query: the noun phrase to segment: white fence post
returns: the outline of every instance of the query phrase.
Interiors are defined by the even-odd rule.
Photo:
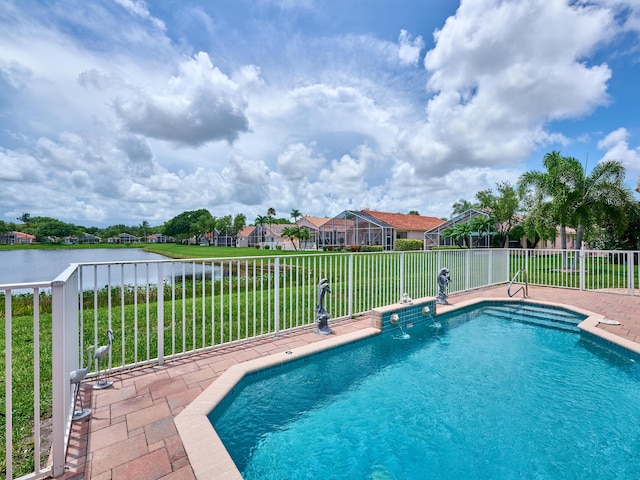
[[[348,304],[347,313],[350,318],[353,314],[353,302],[354,280],[354,272],[353,268],[354,258],[354,253],[349,254],[348,273]]]
[[[399,264],[400,262],[399,268],[399,292],[395,298],[400,299],[405,291],[405,251],[401,251],[399,257]]]
[[[157,267],[157,339],[158,361],[158,365],[164,365],[164,283],[163,264],[158,262]],[[212,282],[213,280],[213,267],[212,269]]]
[[[634,295],[635,286],[634,281],[634,252],[632,251],[627,253],[627,270],[628,292],[629,295]]]
[[[471,262],[471,250],[466,250],[465,253],[465,283],[464,290],[467,291],[470,289],[470,284]]]
[[[7,478],[12,478],[12,455],[13,453],[12,420],[12,361],[12,295],[11,290],[5,290],[5,384],[5,426],[6,468]]]
[[[578,254],[579,262],[579,289],[584,292],[585,289],[586,280],[585,273],[585,251],[583,244]]]
[[[65,368],[66,341],[64,316],[65,312],[65,294],[64,289],[65,281],[53,281],[52,286],[52,396],[52,455],[53,459],[52,472],[54,477],[61,476],[64,472],[66,444],[66,435],[68,414],[67,401],[69,386],[69,378]]]
[[[280,326],[280,262],[280,257],[276,257],[274,264],[274,314],[275,336],[279,336]]]

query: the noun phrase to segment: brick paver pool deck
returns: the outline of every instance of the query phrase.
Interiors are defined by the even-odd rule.
[[[62,479],[69,480],[88,478],[102,480],[183,480],[196,479],[173,419],[228,368],[237,363],[323,341],[326,337],[315,334],[313,326],[294,331],[223,347],[170,362],[162,366],[150,366],[112,375],[113,387],[105,390],[93,390],[88,383],[83,386],[83,400],[94,410],[90,418],[73,424],[67,456],[67,470]],[[578,307],[620,322],[620,326],[599,324],[599,328],[636,343],[640,344],[640,297],[615,293],[536,287],[529,287],[529,299],[533,301],[552,302]],[[505,285],[449,296],[449,302],[454,305],[475,298],[507,298]],[[336,335],[343,335],[372,325],[368,316],[353,320],[331,321],[330,325]]]

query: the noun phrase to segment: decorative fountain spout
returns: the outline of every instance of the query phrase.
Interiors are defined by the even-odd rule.
[[[437,277],[438,289],[438,294],[436,298],[436,303],[441,304],[448,304],[447,297],[448,296],[445,290],[448,286],[450,282],[449,271],[447,268],[442,268],[439,272]]]
[[[317,327],[316,334],[327,335],[334,332],[328,327],[328,320],[331,316],[324,307],[324,298],[327,292],[331,293],[330,287],[327,279],[323,278],[319,283],[317,288],[318,294],[318,300],[315,309]]]

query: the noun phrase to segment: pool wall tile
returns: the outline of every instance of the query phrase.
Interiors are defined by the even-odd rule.
[[[372,327],[380,329],[384,333],[399,331],[417,324],[433,320],[434,315],[436,311],[435,302],[435,297],[425,297],[413,300],[410,304],[404,303],[393,304],[371,310]],[[396,321],[392,317],[395,313],[398,317]]]

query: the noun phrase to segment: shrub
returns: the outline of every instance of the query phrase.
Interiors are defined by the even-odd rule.
[[[364,245],[362,246],[361,247],[361,251],[364,252],[382,252],[384,248],[380,245]]]
[[[255,248],[258,249],[260,249],[261,248],[259,244],[255,244]]]
[[[361,245],[355,244],[352,245],[351,244],[349,248],[351,252],[357,252],[361,251]]]
[[[266,244],[265,246],[264,244],[264,249],[267,250],[269,250],[270,249],[270,245]]]
[[[416,239],[396,239],[395,251],[408,251],[423,250],[423,241]]]
[[[276,248],[276,250],[282,250],[283,246],[282,248],[282,245],[277,245]]]

